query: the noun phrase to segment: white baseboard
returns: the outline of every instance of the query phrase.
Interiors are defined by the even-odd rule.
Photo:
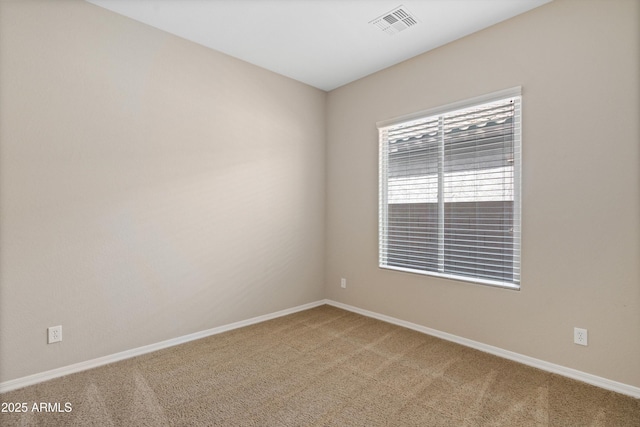
[[[0,383],[0,393],[3,393],[39,383],[56,378],[134,357],[202,338],[273,319],[326,304],[327,300],[321,300],[310,303],[241,321],[171,339],[157,343],[144,346],[102,357],[47,371]]]
[[[413,330],[450,341],[520,363],[580,381],[605,389],[631,396],[635,398],[640,398],[640,388],[611,380],[506,350],[402,320],[331,300],[325,299],[241,321],[149,345],[90,360],[32,375],[0,383],[0,394],[56,378],[90,369],[177,345],[280,317],[326,304]]]
[[[640,398],[640,388],[611,380],[559,365],[489,345],[454,335],[395,318],[367,310],[330,300],[326,300],[326,304],[369,317],[407,328],[472,348],[546,371],[587,383],[592,385],[636,398]]]

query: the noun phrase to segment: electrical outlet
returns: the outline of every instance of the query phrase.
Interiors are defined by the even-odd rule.
[[[341,278],[341,288],[345,289],[347,286],[346,282],[346,278]]]
[[[49,344],[62,341],[62,326],[60,325],[58,326],[50,327],[46,330],[48,330],[48,344]]]
[[[587,329],[577,328],[578,327],[574,328],[574,343],[580,345],[587,346],[588,344],[588,333]]]

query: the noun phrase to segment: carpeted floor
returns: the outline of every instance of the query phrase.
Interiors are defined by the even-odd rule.
[[[174,426],[585,426],[640,426],[640,400],[617,394],[406,329],[329,306],[313,309],[254,325],[0,395],[1,402],[26,402],[29,409],[25,414],[0,414],[0,425],[87,426]],[[32,411],[34,403],[51,403],[50,408],[61,412]]]

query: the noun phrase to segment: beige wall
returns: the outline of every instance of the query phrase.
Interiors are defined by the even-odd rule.
[[[323,298],[325,109],[326,93],[162,32],[81,1],[2,1],[0,5],[0,382],[80,362],[318,300]],[[47,346],[46,327],[62,324],[64,342]]]
[[[326,294],[328,298],[627,384],[640,387],[640,132],[639,41],[640,3],[634,0],[557,0],[552,3],[331,92],[328,101]],[[379,269],[377,263],[377,136],[375,122],[519,85],[523,88],[523,194],[522,290],[514,291]],[[589,347],[573,345],[573,326],[589,329]],[[340,289],[340,276],[348,278],[347,290]]]

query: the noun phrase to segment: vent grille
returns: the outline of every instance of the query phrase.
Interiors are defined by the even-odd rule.
[[[384,32],[390,35],[393,35],[417,24],[418,22],[417,18],[410,13],[403,5],[398,7],[369,22],[369,23],[374,25]]]

